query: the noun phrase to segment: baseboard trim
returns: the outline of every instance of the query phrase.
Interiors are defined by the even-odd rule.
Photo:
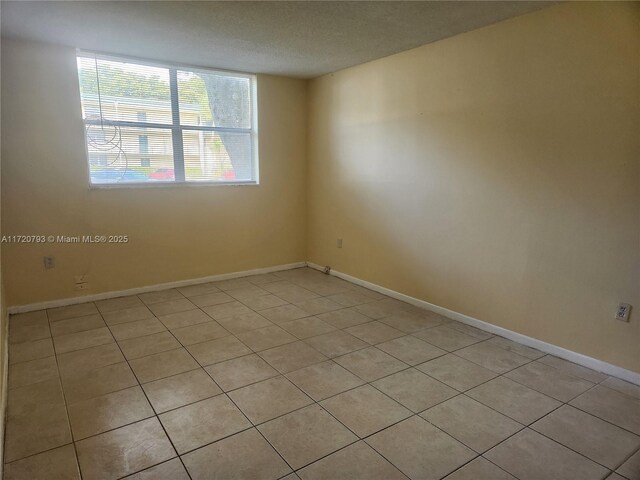
[[[183,287],[216,281],[220,281],[254,275],[270,273],[304,267],[308,264],[305,262],[297,262],[295,263],[260,268],[244,271],[227,273],[192,279],[183,280],[116,291],[106,292],[62,299],[16,306],[9,306],[7,310],[9,314],[15,314],[82,303],[133,295],[166,289]]]
[[[591,369],[625,380],[640,386],[640,374],[589,356],[584,355],[492,324],[445,308],[398,292],[338,271],[331,270],[330,274],[353,283],[424,309],[428,310],[491,333],[556,356]],[[306,265],[317,270],[324,271],[324,267],[308,261]]]
[[[401,293],[338,271],[331,270],[330,274],[353,283],[421,308],[434,312],[480,329],[500,336],[606,374],[614,376],[635,384],[640,385],[640,374],[589,356],[584,355],[516,332],[428,302]],[[323,272],[325,268],[312,262],[297,262],[287,264],[184,280],[83,296],[8,307],[6,311],[10,314],[23,313],[38,310],[133,295],[171,288],[176,288],[210,282],[293,269],[306,266]]]

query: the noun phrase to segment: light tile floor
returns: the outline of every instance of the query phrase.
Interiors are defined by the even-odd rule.
[[[6,434],[4,446],[5,479],[197,479],[410,479],[489,480],[640,479],[640,387],[630,384],[309,269],[305,268],[15,315],[10,318],[9,389]]]

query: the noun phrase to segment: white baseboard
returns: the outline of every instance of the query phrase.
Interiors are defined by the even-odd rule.
[[[533,338],[495,325],[398,292],[335,270],[331,270],[330,274],[356,284],[391,297],[489,332],[592,369],[640,385],[640,374],[606,362]],[[8,314],[13,314],[70,305],[144,293],[171,288],[175,288],[260,274],[269,273],[308,266],[317,270],[324,271],[324,267],[311,262],[298,262],[287,264],[184,280],[122,290],[16,306],[7,307]]]
[[[200,278],[183,280],[117,291],[114,291],[42,302],[16,306],[9,306],[7,310],[9,314],[15,314],[82,303],[133,295],[166,289],[183,287],[216,281],[220,281],[254,275],[269,273],[303,267],[306,267],[306,262],[298,262],[294,263],[260,268],[245,271],[214,275]]]
[[[586,367],[627,381],[640,386],[640,374],[606,362],[527,336],[457,312],[430,303],[360,279],[338,271],[331,270],[330,274],[374,291],[458,321],[522,344]],[[317,270],[324,271],[324,267],[311,262],[307,262],[308,266]]]

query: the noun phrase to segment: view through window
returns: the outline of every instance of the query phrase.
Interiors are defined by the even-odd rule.
[[[185,182],[238,183],[257,183],[257,167],[255,101],[255,77],[251,75],[160,65],[83,52],[78,52],[77,62],[91,184]]]

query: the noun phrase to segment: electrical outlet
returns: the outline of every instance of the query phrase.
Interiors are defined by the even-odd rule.
[[[89,286],[89,284],[85,282],[86,283],[76,283],[75,286],[75,290],[88,290]]]
[[[337,248],[341,249],[343,245],[343,240],[342,238],[338,238],[336,244],[337,242]]]
[[[74,278],[76,284],[89,282],[88,281],[88,274],[85,274],[81,275],[76,275]]]
[[[615,318],[620,321],[629,322],[629,316],[631,308],[631,305],[626,303],[620,303],[617,308]]]
[[[55,258],[52,256],[46,256],[43,258],[44,264],[44,268],[47,269],[51,269],[55,267]]]

